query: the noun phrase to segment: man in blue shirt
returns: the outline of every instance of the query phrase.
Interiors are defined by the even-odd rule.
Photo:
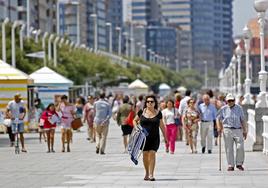
[[[228,94],[226,97],[227,105],[223,106],[219,111],[217,115],[217,119],[218,129],[219,134],[223,133],[224,140],[225,144],[225,148],[228,165],[228,171],[234,171],[235,164],[237,168],[242,171],[244,170],[243,166],[245,153],[244,150],[244,141],[247,137],[247,128],[244,119],[244,114],[242,109],[240,105],[235,104],[235,98],[232,94]],[[234,142],[236,146],[236,162],[234,162]]]
[[[205,94],[204,96],[203,94],[203,104],[202,102],[199,106],[199,110],[201,115],[201,124],[200,128],[201,140],[202,153],[205,153],[206,146],[207,144],[208,149],[208,153],[211,154],[212,152],[213,134],[214,123],[216,119],[216,116],[217,112],[216,107],[212,104],[210,103],[210,99],[209,95]]]
[[[96,153],[104,154],[108,132],[108,129],[109,121],[112,115],[112,112],[110,104],[105,99],[105,93],[101,93],[103,94],[100,94],[100,99],[94,103],[94,111],[95,115],[94,120],[94,127],[96,131]]]

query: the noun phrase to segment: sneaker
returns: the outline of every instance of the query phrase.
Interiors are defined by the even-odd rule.
[[[228,167],[227,171],[234,171],[234,167]]]
[[[169,153],[169,149],[166,149],[166,153]]]
[[[99,152],[99,148],[96,148],[96,154],[100,153]]]
[[[100,153],[101,155],[105,155],[105,154],[102,150]]]
[[[211,154],[213,152],[210,150],[208,150],[208,153]]]
[[[244,171],[244,169],[242,165],[238,165],[235,167],[241,171]]]
[[[206,153],[205,152],[206,147],[202,147],[202,153]]]

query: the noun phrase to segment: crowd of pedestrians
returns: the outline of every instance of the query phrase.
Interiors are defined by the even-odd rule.
[[[54,146],[55,128],[60,125],[61,132],[62,152],[71,152],[72,134],[72,123],[75,119],[80,118],[83,124],[87,126],[88,134],[88,142],[96,144],[96,154],[105,155],[107,138],[109,130],[110,119],[113,118],[121,129],[122,135],[122,152],[127,153],[128,142],[133,130],[139,125],[147,130],[148,134],[143,152],[143,161],[145,172],[144,180],[149,181],[155,181],[154,172],[156,160],[156,154],[161,142],[160,131],[161,129],[166,153],[173,155],[176,151],[176,141],[185,141],[185,144],[189,147],[192,154],[201,153],[206,153],[211,154],[213,151],[213,145],[218,146],[217,137],[222,134],[225,142],[225,146],[228,165],[228,171],[233,171],[235,166],[240,170],[244,170],[243,166],[244,158],[244,140],[247,136],[247,129],[244,119],[244,115],[241,106],[235,103],[235,99],[230,93],[226,97],[220,93],[216,98],[211,91],[203,92],[196,98],[189,89],[184,94],[177,92],[164,98],[158,97],[155,95],[141,96],[131,96],[119,94],[114,96],[110,94],[107,98],[104,92],[97,96],[88,96],[86,101],[81,97],[77,98],[74,104],[70,103],[66,95],[61,96],[60,100],[55,103],[51,103],[45,108],[39,98],[35,100],[36,117],[40,128],[40,139],[44,138],[47,144],[47,153],[55,152]],[[9,134],[12,147],[14,144],[14,133],[19,133],[22,148],[21,152],[27,152],[25,147],[23,134],[24,130],[23,122],[26,110],[20,95],[16,94],[13,100],[8,103],[6,114],[6,119],[10,120]],[[237,156],[235,159],[233,147],[236,143]],[[198,148],[198,137],[200,134],[200,148]]]

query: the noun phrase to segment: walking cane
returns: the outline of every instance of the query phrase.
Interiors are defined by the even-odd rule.
[[[219,138],[219,171],[221,171],[221,133],[220,131]]]

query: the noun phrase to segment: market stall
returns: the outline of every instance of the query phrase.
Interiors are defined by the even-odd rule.
[[[16,93],[20,93],[25,104],[26,109],[30,109],[29,108],[29,104],[31,93],[28,92],[28,86],[33,83],[33,81],[28,75],[21,71],[0,60],[0,111],[5,112],[6,110],[7,105],[9,101],[13,100],[13,98]],[[26,125],[25,129],[27,130],[28,115],[28,110],[27,111],[27,115],[25,119],[26,123],[24,124]]]

